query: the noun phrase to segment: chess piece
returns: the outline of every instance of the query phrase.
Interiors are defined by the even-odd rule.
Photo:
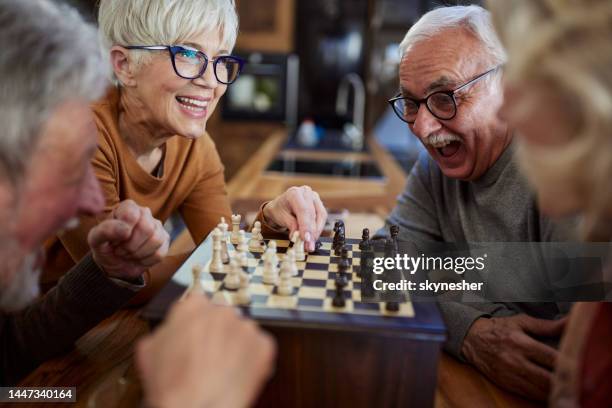
[[[264,239],[262,234],[261,233],[262,228],[261,226],[261,222],[259,221],[255,221],[254,223],[253,230],[253,234],[258,241],[263,241]],[[257,234],[255,234],[255,230],[257,230]]]
[[[287,267],[287,263],[285,260],[281,268],[280,277],[280,282],[277,288],[277,293],[282,296],[291,296],[293,292],[293,288],[291,280],[292,279],[291,274],[291,270]]]
[[[192,265],[192,283],[189,292],[190,295],[195,294],[204,294],[205,292],[201,282],[201,274],[203,270],[202,265],[198,264]]]
[[[240,237],[240,231],[241,215],[237,214],[233,214],[231,217],[232,225],[232,230],[230,240],[232,244],[237,245],[239,241]]]
[[[306,258],[304,248],[304,243],[301,238],[299,234],[299,231],[295,230],[291,238],[291,240],[294,244],[293,246],[295,258],[296,261],[304,261]]]
[[[231,290],[235,290],[239,288],[240,284],[240,274],[243,272],[241,267],[235,259],[232,259],[230,266],[230,270],[225,278],[224,283],[225,288]]]
[[[338,269],[342,268],[344,272],[348,272],[350,268],[350,263],[348,257],[348,250],[346,246],[344,246],[341,250],[341,258],[338,264]]]
[[[391,225],[390,228],[390,235],[395,251],[398,252],[399,250],[398,236],[399,234],[399,226],[395,225]]]
[[[250,277],[247,273],[243,272],[240,275],[240,285],[238,291],[236,295],[236,299],[237,303],[243,305],[247,305],[251,303],[251,296],[249,288]]]
[[[364,228],[362,231],[362,239],[360,243],[359,244],[359,248],[360,250],[364,250],[365,247],[368,243],[370,239],[370,235],[369,230],[368,228]]]
[[[222,232],[217,228],[213,229],[213,254],[210,263],[209,267],[209,271],[217,273],[223,272],[224,268],[222,260],[222,256],[221,237]]]
[[[225,217],[221,217],[221,221],[216,228],[219,228],[222,234],[221,237],[221,246],[222,264],[229,264],[230,260],[229,258],[228,243],[228,225],[225,221]]]
[[[277,266],[278,260],[276,253],[276,245],[275,241],[271,241],[263,256],[262,256],[264,264],[263,269],[263,280],[264,284],[276,285],[278,281],[278,270]],[[274,243],[274,245],[271,244]]]
[[[296,263],[295,255],[295,251],[292,247],[286,251],[285,259],[287,263],[287,267],[290,272],[290,276],[298,276],[298,269]]]
[[[245,231],[244,230],[240,230],[239,232],[239,236],[236,249],[240,252],[248,252],[249,249]]]
[[[400,306],[399,302],[395,302],[391,301],[390,302],[386,302],[385,309],[390,312],[398,312],[400,307]]]
[[[334,248],[334,255],[338,257],[341,253],[341,251],[344,246],[346,241],[343,226],[339,231],[336,245]]]
[[[336,279],[335,284],[335,292],[334,297],[332,301],[333,306],[338,308],[345,307],[346,301],[344,295],[344,288],[345,286],[341,280]]]
[[[261,233],[261,225],[259,221],[256,221],[253,228],[251,232],[251,237],[248,243],[248,250],[251,252],[264,252],[262,243],[263,239]]]

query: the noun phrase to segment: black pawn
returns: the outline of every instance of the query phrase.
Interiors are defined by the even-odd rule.
[[[370,235],[369,230],[368,228],[364,228],[362,231],[362,239],[360,243],[359,244],[359,248],[360,250],[364,250],[370,239]]]
[[[332,305],[335,307],[344,307],[346,303],[343,290],[346,285],[347,284],[343,284],[343,281],[337,278],[335,281],[335,293],[334,297],[332,301]]]
[[[386,310],[391,312],[395,312],[399,311],[400,306],[399,302],[386,302],[386,307],[385,305]]]

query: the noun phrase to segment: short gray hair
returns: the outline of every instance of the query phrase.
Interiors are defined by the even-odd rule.
[[[100,97],[108,84],[108,70],[97,47],[96,32],[94,28],[83,21],[76,11],[68,6],[55,4],[47,0],[30,1],[16,0],[1,0],[0,5],[0,78],[0,122],[2,126],[0,141],[0,169],[10,181],[15,182],[21,179],[31,153],[36,145],[43,126],[51,113],[60,105],[71,100],[83,99],[89,101]]]
[[[233,47],[237,38],[238,26],[238,18],[236,13],[234,0],[100,0],[98,19],[100,30],[100,39],[103,50],[107,55],[112,45],[173,45],[183,43],[195,36],[216,28],[221,31],[221,41],[230,51]]]
[[[493,59],[493,64],[498,65],[506,62],[506,53],[498,38],[492,23],[490,13],[482,7],[475,5],[461,6],[443,7],[435,9],[423,15],[409,30],[400,44],[400,56],[402,57],[417,43],[432,37],[445,29],[454,28],[463,28],[467,29],[479,39],[488,53]]]

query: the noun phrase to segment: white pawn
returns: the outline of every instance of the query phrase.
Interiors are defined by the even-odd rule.
[[[221,217],[221,221],[216,228],[219,228],[222,234],[221,237],[221,244],[222,264],[228,264],[229,262],[228,239],[228,225],[225,221],[225,217]]]
[[[221,231],[216,227],[213,232],[213,255],[209,267],[209,271],[217,273],[223,272],[224,269],[222,260],[221,239]]]
[[[242,269],[236,261],[232,260],[231,263],[231,268],[225,279],[224,284],[225,288],[232,290],[238,289],[240,285],[240,274],[242,273]]]
[[[298,269],[296,264],[295,251],[293,248],[291,248],[287,250],[286,257],[285,257],[287,264],[287,268],[292,276],[297,276],[298,274]]]
[[[264,260],[263,273],[263,280],[264,284],[276,285],[278,281],[278,273],[277,262],[276,249],[269,246],[263,256]]]
[[[269,257],[270,257],[270,261],[273,265],[277,266],[279,261],[277,253],[277,245],[276,241],[272,240],[270,240],[267,249],[270,250],[265,252],[267,252]]]
[[[249,288],[250,277],[247,273],[243,272],[240,275],[240,284],[239,289],[236,295],[236,299],[238,304],[246,305],[251,303],[251,296]]]
[[[244,230],[240,230],[239,233],[239,238],[237,244],[237,251],[242,252],[248,252],[249,248],[249,247],[245,232]]]
[[[299,231],[294,231],[291,241],[294,243],[293,248],[295,252],[295,260],[298,261],[304,261],[306,258],[304,248],[304,243],[301,238],[299,234]]]
[[[280,275],[280,282],[277,288],[277,293],[282,296],[288,296],[292,295],[293,291],[293,287],[291,281],[292,277],[291,276],[291,271],[287,267],[287,263],[286,260],[281,268]]]
[[[240,237],[240,229],[241,215],[237,214],[233,214],[231,217],[232,225],[232,230],[231,234],[230,241],[232,244],[237,245],[239,241]]]
[[[257,236],[254,237],[259,241],[263,241],[264,239],[262,234],[261,233],[262,228],[261,227],[261,222],[259,221],[255,221],[254,224],[253,230],[253,234]],[[255,234],[255,229],[257,232],[257,234]]]
[[[261,224],[257,221],[254,226],[251,232],[251,237],[248,243],[248,250],[252,252],[263,252],[262,239],[258,238],[261,236]]]
[[[205,292],[201,282],[201,274],[203,270],[202,266],[200,264],[196,264],[192,266],[192,283],[188,293],[193,294],[204,294]]]

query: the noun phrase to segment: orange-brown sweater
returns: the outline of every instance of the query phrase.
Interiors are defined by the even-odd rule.
[[[82,217],[80,226],[47,243],[47,263],[43,277],[43,286],[50,286],[74,264],[88,253],[87,236],[90,229],[105,218],[119,202],[130,198],[140,205],[149,207],[154,217],[164,222],[176,211],[180,213],[194,241],[199,244],[217,224],[223,215],[229,223],[231,210],[225,187],[224,169],[214,143],[207,133],[194,140],[178,136],[171,137],[166,143],[162,177],[156,177],[141,167],[118,131],[119,90],[113,89],[105,98],[92,106],[98,131],[98,148],[92,161],[95,172],[107,201],[104,212],[95,217]],[[186,257],[184,256],[168,257],[149,271],[146,275],[147,289],[140,292],[137,300],[145,300],[162,287]],[[264,223],[261,210],[257,218]],[[269,231],[268,225],[264,225],[264,230]]]

